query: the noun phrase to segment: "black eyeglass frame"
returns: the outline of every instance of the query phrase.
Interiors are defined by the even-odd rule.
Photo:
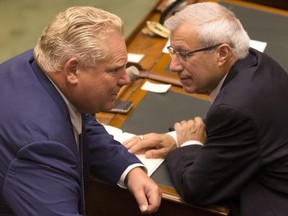
[[[195,53],[204,51],[208,51],[213,49],[223,44],[221,43],[218,44],[210,46],[195,50],[189,51],[174,51],[173,47],[172,46],[168,46],[167,48],[172,59],[176,54],[177,58],[181,59],[185,61],[187,61],[188,57],[192,56]]]

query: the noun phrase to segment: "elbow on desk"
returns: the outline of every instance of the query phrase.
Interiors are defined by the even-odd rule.
[[[218,204],[220,201],[219,197],[216,195],[214,195],[204,188],[198,185],[191,183],[185,183],[182,180],[181,187],[177,186],[179,187],[176,186],[176,189],[184,201],[190,204],[191,204],[204,207],[207,206]],[[192,182],[194,181],[189,181]]]
[[[182,199],[188,203],[199,206],[208,206],[212,204],[213,204],[215,203],[211,203],[210,200],[203,196],[203,195],[196,193],[184,192],[186,193],[181,194]]]
[[[187,192],[181,195],[181,196],[185,202],[189,203],[190,204],[199,206],[204,207],[210,206],[213,205],[220,203],[210,198],[211,197],[204,196],[204,195],[200,193],[202,192],[198,193],[191,193]]]

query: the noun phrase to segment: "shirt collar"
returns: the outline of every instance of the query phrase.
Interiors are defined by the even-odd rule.
[[[222,79],[214,90],[210,93],[209,98],[210,103],[213,104],[214,101],[219,93],[224,81],[228,74],[228,72]]]
[[[81,115],[77,110],[68,100],[65,96],[56,85],[47,75],[48,78],[55,87],[59,93],[62,97],[64,101],[68,108],[68,111],[70,115],[70,119],[73,126],[73,128],[78,135],[80,135],[82,132],[82,119]]]

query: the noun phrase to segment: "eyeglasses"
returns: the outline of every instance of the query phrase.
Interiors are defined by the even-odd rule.
[[[208,51],[213,49],[223,44],[217,44],[212,46],[211,46],[195,50],[189,51],[176,51],[170,46],[167,47],[168,50],[171,57],[172,58],[174,58],[175,55],[178,59],[185,61],[187,61],[188,57],[190,57],[195,53],[204,51]]]

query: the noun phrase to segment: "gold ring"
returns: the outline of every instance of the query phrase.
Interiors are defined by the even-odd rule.
[[[144,136],[142,135],[140,135],[139,138],[142,142],[144,140]]]

